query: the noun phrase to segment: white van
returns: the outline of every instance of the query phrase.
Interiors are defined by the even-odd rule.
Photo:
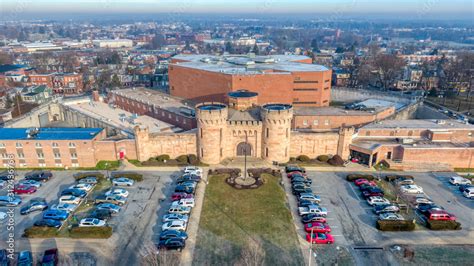
[[[183,171],[184,173],[197,175],[200,176],[202,175],[202,169],[198,167],[194,166],[188,166],[183,169]]]
[[[466,188],[463,193],[464,197],[471,199],[474,198],[474,187],[468,187],[470,188]]]
[[[470,185],[471,183],[472,182],[468,179],[464,178],[460,176],[454,176],[450,178],[449,181],[452,185]]]

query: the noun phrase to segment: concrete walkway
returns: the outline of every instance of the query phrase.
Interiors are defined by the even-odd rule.
[[[192,210],[189,223],[187,229],[188,238],[186,241],[186,248],[182,252],[180,266],[191,266],[193,261],[194,253],[196,245],[197,238],[200,220],[201,212],[203,207],[203,203],[205,194],[205,190],[208,183],[208,168],[203,168],[202,180],[197,187],[195,195],[195,206]]]

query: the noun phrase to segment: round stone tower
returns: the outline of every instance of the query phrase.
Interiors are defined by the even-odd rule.
[[[244,111],[250,109],[255,106],[257,105],[257,103],[258,93],[245,90],[237,90],[239,91],[235,91],[228,93],[228,95],[229,107],[240,111]]]
[[[201,161],[208,164],[219,164],[223,158],[223,149],[225,146],[225,136],[228,114],[228,109],[226,105],[221,103],[201,103],[196,106],[197,130],[198,128],[197,137],[197,146],[198,150],[197,153]]]
[[[293,116],[293,107],[289,104],[267,104],[263,106],[262,105],[261,116],[263,124],[262,151],[262,158],[263,158],[270,162],[275,162],[283,163],[289,161],[290,155],[290,147],[291,123]]]

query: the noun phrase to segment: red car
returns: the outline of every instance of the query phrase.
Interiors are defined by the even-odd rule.
[[[37,188],[33,186],[23,185],[18,185],[14,187],[14,193],[17,194],[31,194],[36,192],[37,190]]]
[[[331,229],[329,225],[325,223],[315,222],[311,222],[313,223],[308,223],[304,225],[304,228],[306,232],[310,232],[312,231],[315,233],[327,233],[331,232]]]
[[[311,233],[307,233],[309,234],[306,234],[306,240],[311,243],[311,240],[313,244],[330,244],[334,243],[334,239],[332,235],[331,234],[319,233],[313,233],[311,237]]]
[[[289,178],[292,178],[293,175],[298,175],[302,176],[306,178],[307,176],[306,174],[299,171],[293,171],[295,172],[291,172],[287,174],[288,179]]]
[[[361,186],[362,184],[366,184],[372,186],[376,186],[376,183],[372,181],[368,181],[367,179],[362,179],[362,178],[360,179],[356,179],[354,182],[355,185],[357,186]]]
[[[173,201],[177,201],[184,198],[193,198],[193,195],[192,194],[188,194],[183,192],[176,192],[171,195],[171,200]]]

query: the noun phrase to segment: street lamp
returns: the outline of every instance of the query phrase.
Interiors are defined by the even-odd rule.
[[[308,262],[308,266],[311,266],[312,249],[313,241],[313,237],[314,227],[311,228],[310,242],[309,257]]]
[[[247,131],[245,131],[245,137],[244,154],[244,180],[248,179],[247,178],[247,154],[248,142],[248,138]]]

